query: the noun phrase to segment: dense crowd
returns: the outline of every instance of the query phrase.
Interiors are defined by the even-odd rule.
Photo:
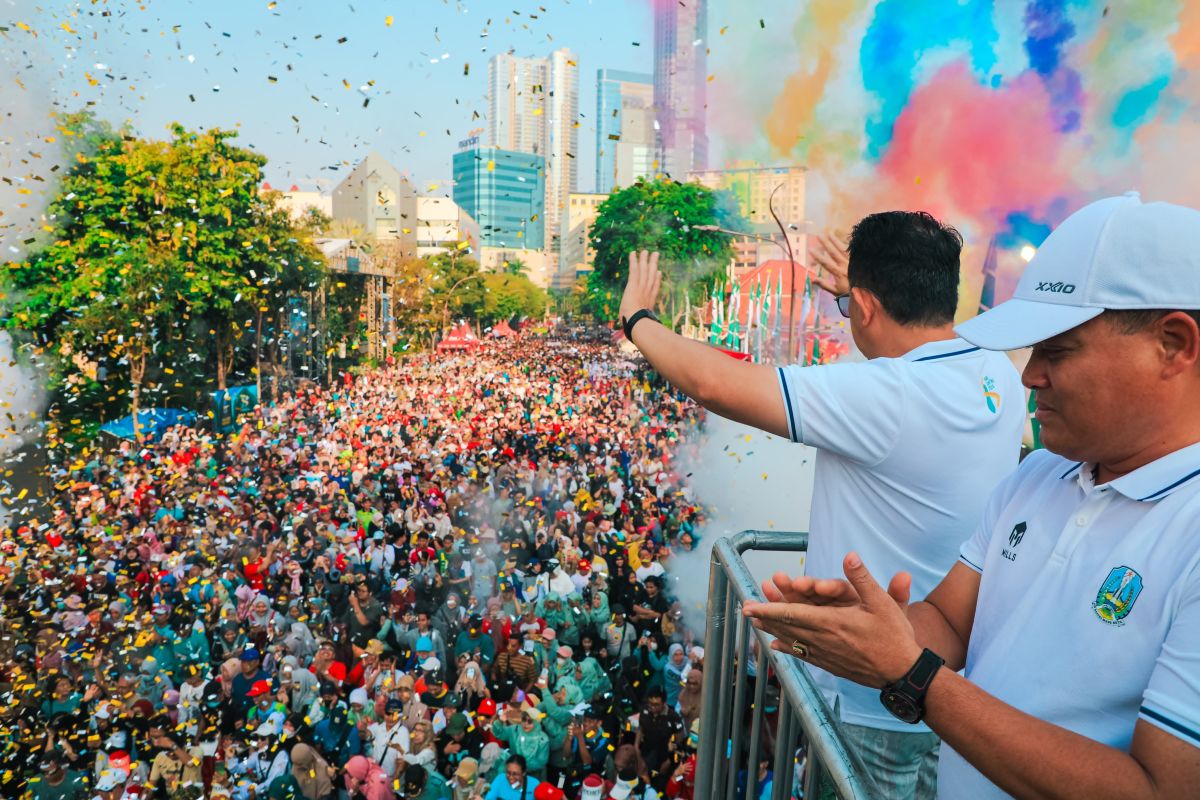
[[[702,632],[689,630],[671,590],[670,553],[693,547],[702,511],[673,464],[698,410],[604,340],[567,330],[547,337],[526,335],[456,356],[419,356],[359,374],[331,390],[309,387],[260,406],[232,436],[174,427],[159,442],[101,448],[59,471],[52,517],[14,530],[0,545],[3,600],[0,787],[5,797],[59,800],[228,797],[232,800],[390,800],[394,798],[518,800],[691,797],[702,679]]]

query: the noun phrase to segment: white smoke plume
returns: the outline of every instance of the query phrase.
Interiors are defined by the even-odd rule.
[[[703,631],[706,614],[710,551],[718,537],[730,536],[747,529],[802,531],[808,530],[816,450],[709,413],[690,446],[681,447],[680,470],[686,473],[699,501],[712,512],[700,532],[699,544],[692,552],[676,552],[669,571],[673,579],[672,593],[678,597],[691,628]],[[745,556],[753,574],[761,580],[779,569],[794,575],[803,571],[803,553],[753,553]]]
[[[55,64],[39,38],[16,25],[34,11],[34,4],[17,0],[0,0],[0,71],[5,77],[0,83],[0,262],[22,261],[42,239],[45,209],[58,187],[58,177],[67,169],[60,133],[56,130],[54,96]],[[32,352],[17,352],[9,334],[0,331],[0,471],[4,503],[0,504],[0,524],[7,522],[11,514],[23,515],[34,511],[45,459],[37,440],[45,404],[45,382]]]

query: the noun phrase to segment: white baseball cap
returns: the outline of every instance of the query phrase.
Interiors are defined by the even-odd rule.
[[[970,343],[989,350],[1009,350],[1032,346],[1078,326],[1100,315],[1105,310],[1167,309],[1200,310],[1200,210],[1161,202],[1143,204],[1137,192],[1128,192],[1121,196],[1102,199],[1081,208],[1061,223],[1043,243],[1021,277],[1012,299],[956,327],[957,333]]]

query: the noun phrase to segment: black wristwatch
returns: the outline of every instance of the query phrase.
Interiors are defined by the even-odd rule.
[[[933,678],[944,663],[944,659],[929,649],[925,649],[908,673],[896,682],[884,687],[880,695],[881,702],[890,713],[906,723],[915,724],[920,722],[925,712],[925,697]]]
[[[629,318],[622,317],[621,322],[625,337],[632,342],[632,331],[637,322],[644,318],[649,318],[655,321],[659,321],[658,317],[649,309],[644,308],[634,312]]]

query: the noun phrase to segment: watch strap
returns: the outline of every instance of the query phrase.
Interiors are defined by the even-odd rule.
[[[622,321],[623,332],[626,338],[632,341],[632,331],[637,322],[645,318],[649,318],[658,321],[657,316],[649,309],[643,308],[636,311],[629,317]]]
[[[922,698],[927,691],[928,687],[934,676],[945,662],[942,658],[932,651],[926,648],[910,670],[902,680]]]

